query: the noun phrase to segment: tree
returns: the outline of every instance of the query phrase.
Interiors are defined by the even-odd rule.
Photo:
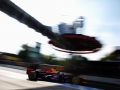
[[[24,49],[22,50],[28,50],[29,46],[27,44],[23,44],[21,47]]]
[[[108,54],[104,57],[99,60],[103,61],[108,60],[112,58],[114,56],[111,52],[110,54]]]
[[[28,58],[27,60],[28,56],[27,58],[28,54],[28,50],[29,46],[26,44],[25,44],[21,46],[23,50],[20,50],[18,54],[18,57],[22,59],[22,61],[28,62]]]
[[[56,56],[54,54],[51,54],[51,55],[44,55],[42,54],[42,58],[45,63],[47,63],[47,64],[55,64],[56,60],[54,58],[56,58]],[[54,60],[53,60],[54,59]]]
[[[120,60],[119,57],[120,50],[116,50],[108,54],[104,57],[103,57],[99,60],[103,61],[110,60],[115,61]]]
[[[79,60],[84,61],[88,61],[88,59],[87,58],[80,55],[72,55],[71,59],[74,60]]]

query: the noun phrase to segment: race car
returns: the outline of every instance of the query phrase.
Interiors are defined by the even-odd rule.
[[[53,68],[47,68],[37,69],[36,67],[30,66],[32,67],[28,67],[26,72],[28,75],[28,79],[31,80],[39,80],[37,79],[48,81],[62,82],[71,82],[72,76],[73,75],[68,75],[61,72],[57,71]]]

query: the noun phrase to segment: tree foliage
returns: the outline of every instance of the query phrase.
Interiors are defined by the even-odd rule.
[[[80,55],[72,55],[71,59],[74,60],[79,60],[84,61],[88,61],[88,59],[87,58]]]
[[[108,60],[112,58],[114,56],[111,52],[110,54],[108,54],[104,57],[99,60],[103,61]]]
[[[88,59],[87,58],[80,55],[70,55],[70,57],[69,58],[65,58],[61,60],[61,59],[56,57],[54,54],[49,55],[45,55],[40,53],[40,55],[39,53],[40,57],[44,63],[48,64],[59,65],[65,66],[70,64],[72,60],[73,61],[77,60],[80,61],[88,61]],[[22,46],[22,50],[19,51],[18,56],[20,58],[25,62],[26,62],[30,61],[27,59],[28,57],[29,50],[27,50],[31,47],[26,44],[23,44]]]
[[[100,59],[101,61],[112,60],[113,61],[114,59],[114,61],[119,59],[116,57],[119,57],[120,50],[116,50],[108,54],[104,57]]]
[[[28,60],[27,61],[28,50],[29,46],[26,44],[24,44],[20,47],[22,47],[22,50],[19,51],[18,56],[18,57],[22,59],[22,61],[27,62]]]

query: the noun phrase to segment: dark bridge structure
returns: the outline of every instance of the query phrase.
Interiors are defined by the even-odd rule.
[[[45,36],[49,38],[50,40],[49,44],[51,44],[56,47],[61,48],[59,49],[54,48],[54,49],[62,52],[78,54],[85,54],[94,53],[100,50],[101,47],[102,49],[102,44],[97,40],[93,37],[83,35],[79,34],[69,35],[68,34],[60,35],[56,33],[52,32],[52,30],[51,30],[31,16],[26,12],[19,7],[9,0],[0,0],[0,10],[11,17],[26,25],[30,28],[34,29],[36,32],[40,33]],[[83,20],[81,25],[83,26]]]
[[[9,0],[0,0],[0,10],[11,17],[17,20],[21,23],[22,23],[26,25],[30,28],[34,29],[36,32],[40,33],[45,36],[46,36],[50,39],[51,39],[58,44],[63,48],[65,49],[69,49],[74,48],[69,44],[68,43],[65,39],[64,39],[58,35],[54,33],[50,30],[44,25],[38,21],[33,17],[31,16],[27,13],[12,2]]]

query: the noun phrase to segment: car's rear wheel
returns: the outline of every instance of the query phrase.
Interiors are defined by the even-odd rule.
[[[35,71],[31,71],[28,75],[28,79],[31,80],[37,80],[37,73]]]
[[[77,85],[81,83],[81,78],[80,80],[79,76],[74,76],[72,79],[72,83],[74,84],[78,84]]]

